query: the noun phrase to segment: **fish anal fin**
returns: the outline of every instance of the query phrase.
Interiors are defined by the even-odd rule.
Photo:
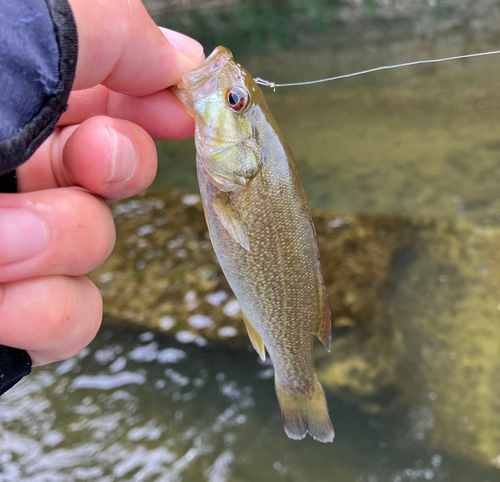
[[[266,357],[265,350],[265,346],[263,341],[261,337],[249,319],[245,312],[241,309],[242,316],[244,321],[247,332],[251,342],[254,348],[259,355],[262,360],[264,361]]]
[[[250,246],[245,227],[242,220],[239,212],[231,199],[227,193],[221,191],[212,197],[212,204],[219,220],[227,231],[242,247],[248,251],[250,250]]]
[[[307,393],[288,390],[276,381],[275,387],[281,410],[283,423],[285,431],[288,437],[295,440],[303,439],[308,432],[315,440],[325,443],[333,441],[335,435],[334,430],[329,414],[324,391],[319,381],[315,378],[312,390],[308,390]]]
[[[331,348],[331,314],[327,296],[325,289],[323,294],[324,300],[324,304],[323,315],[316,328],[315,334],[329,352]]]

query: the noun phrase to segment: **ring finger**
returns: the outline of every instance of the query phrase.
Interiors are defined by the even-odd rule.
[[[87,273],[101,264],[109,255],[114,246],[115,238],[114,225],[110,210],[103,200],[87,192],[77,188],[65,188],[38,192],[0,195],[0,276],[0,283],[47,275],[64,275],[77,276]]]

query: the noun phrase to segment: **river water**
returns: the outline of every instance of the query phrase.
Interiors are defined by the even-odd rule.
[[[494,481],[498,470],[483,468],[427,448],[401,413],[388,416],[368,416],[330,397],[329,403],[339,439],[332,444],[321,445],[308,438],[300,442],[288,440],[283,432],[268,366],[258,363],[254,354],[237,353],[180,344],[150,332],[129,328],[102,330],[95,341],[75,358],[57,365],[38,370],[0,400],[0,481],[57,481],[207,481],[211,482],[314,481],[399,482],[408,481]]]
[[[449,219],[469,219],[482,224],[496,223],[500,210],[497,198],[497,178],[500,174],[498,163],[500,152],[498,129],[500,118],[500,94],[497,82],[500,72],[500,55],[380,72],[313,86],[278,88],[275,93],[265,87],[267,101],[297,160],[312,207],[359,212],[388,212]],[[396,63],[458,55],[495,49],[495,43],[468,41],[457,35],[429,42],[410,41],[371,45],[357,44],[342,49],[319,47],[313,52],[297,50],[238,59],[253,75],[280,83],[318,79]],[[163,161],[154,188],[182,187],[195,191],[197,187],[194,165],[190,160],[195,156],[192,142],[160,143]]]
[[[181,343],[167,336],[124,325],[112,325],[106,323],[94,342],[73,359],[39,369],[0,399],[0,482],[136,481],[231,482],[303,481],[402,482],[410,481],[493,482],[500,479],[500,469],[449,454],[445,445],[428,444],[427,432],[434,425],[432,411],[425,407],[411,413],[402,409],[388,414],[365,414],[352,404],[327,396],[337,435],[335,443],[322,446],[309,438],[300,442],[288,440],[284,434],[275,397],[270,364],[261,364],[255,354]],[[385,212],[471,223],[481,229],[499,227],[498,179],[500,175],[500,89],[500,56],[403,69],[312,87],[285,88],[266,92],[267,100],[296,157],[313,207],[349,212]],[[342,49],[323,48],[254,55],[250,53],[237,59],[254,75],[278,82],[315,79],[393,63],[482,51],[498,47],[485,41],[465,41],[463,36],[448,36],[431,43],[420,40],[368,45],[354,43]],[[196,192],[193,142],[159,142],[160,170],[153,189],[184,188]]]

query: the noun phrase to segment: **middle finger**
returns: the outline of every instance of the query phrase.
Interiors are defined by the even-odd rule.
[[[112,250],[115,242],[115,231],[111,212],[103,200],[85,191],[75,188],[64,188],[37,192],[0,195],[0,224],[3,228],[0,232],[0,283],[47,275],[62,275],[77,276],[87,273],[104,262]]]

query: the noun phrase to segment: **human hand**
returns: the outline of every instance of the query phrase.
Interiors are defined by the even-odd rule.
[[[78,30],[79,47],[76,77],[67,112],[61,117],[57,129],[27,162],[17,169],[19,193],[0,195],[0,344],[27,350],[35,366],[72,357],[94,338],[102,320],[102,301],[98,289],[83,275],[100,265],[109,255],[116,241],[112,215],[103,199],[121,199],[136,194],[149,186],[156,172],[156,151],[152,139],[185,139],[193,134],[193,121],[169,88],[180,80],[181,76],[203,60],[202,46],[184,35],[156,27],[139,0],[93,2],[86,0],[70,0]]]

